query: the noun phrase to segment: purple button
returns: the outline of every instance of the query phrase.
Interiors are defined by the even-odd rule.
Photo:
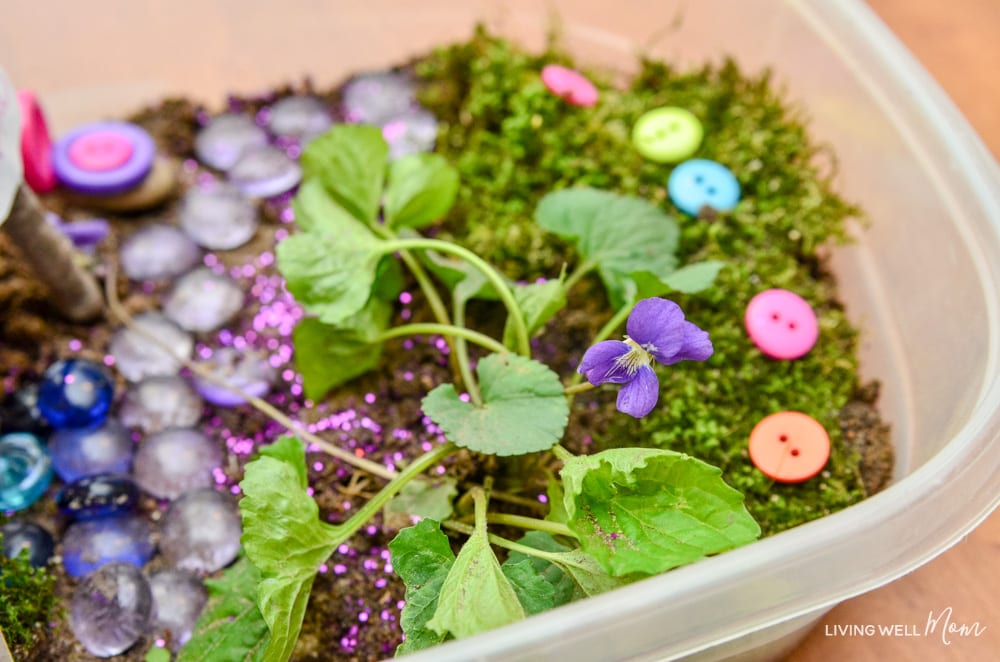
[[[747,306],[745,314],[745,327],[750,338],[763,353],[774,359],[790,360],[802,357],[815,345],[818,335],[818,322],[812,307],[800,296],[790,291],[782,289],[770,289],[756,295]]]
[[[147,132],[140,127],[127,122],[100,122],[80,126],[61,138],[53,147],[53,164],[58,179],[65,187],[85,194],[106,195],[124,192],[137,187],[151,170],[156,150],[153,140]]]

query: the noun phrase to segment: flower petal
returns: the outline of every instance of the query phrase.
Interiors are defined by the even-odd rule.
[[[637,418],[642,418],[652,411],[658,401],[659,391],[658,379],[653,369],[648,366],[642,366],[638,370],[633,380],[622,387],[617,398],[617,410]]]
[[[664,361],[658,356],[654,357],[663,365],[671,365],[684,360],[692,360],[703,361],[712,356],[714,349],[708,333],[690,322],[684,321],[684,327],[683,344],[676,354]]]
[[[584,355],[578,368],[578,372],[586,376],[589,382],[594,385],[609,383],[621,384],[630,381],[633,377],[616,360],[630,350],[630,346],[621,341],[609,340],[600,342],[590,347]]]
[[[684,314],[679,305],[672,301],[660,298],[648,298],[637,302],[629,316],[626,327],[627,333],[630,338],[648,351],[655,347],[651,352],[658,361],[668,360],[681,349],[683,342],[683,334]]]

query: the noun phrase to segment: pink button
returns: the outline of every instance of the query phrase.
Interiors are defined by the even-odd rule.
[[[25,181],[34,192],[41,194],[46,193],[54,189],[56,185],[56,177],[51,154],[52,145],[45,118],[34,94],[29,90],[18,90],[17,95],[22,118],[21,149]]]
[[[105,130],[101,130],[85,134],[73,141],[69,148],[68,155],[73,164],[83,170],[91,172],[103,172],[119,168],[131,158],[134,148],[131,140],[120,132]]]
[[[756,295],[747,306],[745,314],[745,327],[750,338],[761,351],[771,358],[785,360],[797,359],[808,353],[815,344],[818,336],[818,322],[812,307],[800,296],[790,291],[782,289],[770,289]]]
[[[554,64],[548,64],[541,70],[541,78],[548,90],[564,99],[572,105],[583,107],[590,107],[596,105],[598,98],[598,90],[589,80],[578,71]]]

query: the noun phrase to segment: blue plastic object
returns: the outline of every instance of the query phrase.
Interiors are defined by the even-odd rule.
[[[52,466],[50,458],[45,448],[37,437],[28,433],[11,433],[0,437],[0,510],[22,510],[37,501],[49,486],[52,476]]]
[[[105,419],[113,399],[113,387],[110,378],[100,365],[84,359],[68,359],[55,362],[46,370],[39,388],[37,404],[40,411],[54,428],[79,428],[96,426]]]
[[[671,172],[667,186],[670,199],[683,212],[696,218],[702,208],[706,206],[718,211],[728,211],[735,207],[742,195],[738,180],[727,167],[717,162],[705,159],[690,159],[680,164]]]

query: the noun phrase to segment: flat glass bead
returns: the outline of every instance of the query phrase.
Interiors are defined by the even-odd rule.
[[[267,355],[262,352],[250,350],[239,350],[229,347],[223,347],[215,351],[209,359],[199,362],[201,366],[211,371],[213,375],[251,396],[264,397],[270,390],[277,376],[276,370],[270,365]],[[229,390],[196,375],[194,379],[195,386],[204,399],[213,404],[224,407],[233,407],[246,403],[246,399]]]
[[[304,143],[323,133],[332,126],[333,120],[325,104],[321,99],[311,96],[289,96],[278,101],[270,107],[268,119],[268,128],[275,135],[300,141]]]
[[[127,515],[120,517],[103,518],[76,522],[68,527],[62,541],[62,563],[68,574],[74,577],[84,576],[109,563],[122,562],[141,567],[151,559],[154,553],[153,530],[149,523],[140,515]]]
[[[53,468],[63,481],[72,482],[85,476],[103,473],[128,473],[131,467],[135,446],[126,429],[116,419],[108,419],[99,427],[87,429],[68,429],[60,430],[53,434],[49,442],[49,451],[51,455]]]
[[[162,520],[160,548],[165,560],[175,567],[201,573],[211,573],[226,566],[236,558],[240,547],[241,521],[236,501],[227,494],[209,488],[192,491],[173,502]]]
[[[266,144],[268,139],[265,131],[254,123],[252,119],[244,115],[232,113],[215,116],[196,136],[194,146],[195,154],[199,161],[215,169],[224,171],[228,170],[234,165],[245,150],[252,147]]]
[[[217,183],[211,186],[190,188],[182,199],[178,212],[179,225],[188,236],[201,246],[213,250],[231,250],[243,245],[255,235],[259,222],[257,208],[251,200],[233,185]]]
[[[112,401],[114,392],[112,382],[105,370],[99,364],[83,359],[67,359],[55,362],[46,370],[40,383],[37,403],[40,412],[54,428],[79,428],[97,425],[106,417]]]
[[[140,493],[138,486],[128,476],[107,473],[83,477],[63,487],[57,496],[56,503],[61,512],[71,518],[78,520],[86,520],[121,515],[134,511],[139,501]]]
[[[174,427],[192,427],[200,420],[203,407],[202,399],[185,379],[177,375],[148,378],[130,386],[126,392],[119,413],[119,418],[126,427],[140,429],[145,433],[150,434]]]
[[[424,109],[414,109],[393,118],[382,126],[383,136],[389,145],[389,160],[394,160],[413,154],[432,151],[435,145],[438,129],[438,123],[436,117],[431,112]]]
[[[158,312],[149,312],[134,316],[134,320],[136,325],[172,349],[168,352],[158,344],[152,343],[143,335],[127,327],[120,328],[112,338],[109,345],[109,352],[115,360],[115,368],[130,382],[137,382],[149,377],[177,375],[181,366],[174,356],[189,358],[193,350],[194,342],[190,334],[181,329],[174,323]]]
[[[122,653],[135,644],[147,629],[150,619],[153,601],[151,589],[147,580],[137,568],[125,563],[113,563],[103,567],[82,580],[73,594],[70,606],[70,625],[74,634],[87,651],[98,657],[110,657]]]
[[[154,600],[153,616],[153,627],[154,633],[167,639],[169,648],[176,651],[189,640],[199,617],[208,599],[207,591],[201,579],[188,571],[173,569],[158,571],[149,578]]]
[[[193,332],[208,332],[218,329],[235,316],[243,307],[245,296],[243,288],[234,280],[226,276],[216,274],[209,269],[203,267],[190,272],[176,281],[171,291],[167,296],[163,308],[164,314],[183,329]]]
[[[0,527],[0,533],[3,539],[3,554],[9,558],[15,558],[23,552],[27,551],[29,563],[34,567],[42,567],[46,565],[53,554],[55,545],[53,537],[46,529],[32,522],[20,520],[13,520]]]
[[[185,493],[198,488],[209,487],[214,484],[213,470],[222,464],[222,454],[219,444],[209,439],[196,429],[169,429],[146,438],[138,447],[134,465],[134,478],[141,488],[155,497],[165,499],[175,499]]]
[[[275,146],[267,145],[246,150],[229,172],[229,180],[245,194],[254,198],[266,198],[276,196],[291,190],[298,185],[302,177],[302,171],[299,165],[287,155],[285,151]]]
[[[411,76],[402,72],[385,71],[366,74],[355,77],[345,85],[342,91],[342,105],[345,116],[351,122],[381,125],[413,108],[416,104],[416,86]]]
[[[37,437],[28,433],[10,433],[0,437],[0,510],[20,510],[28,507],[38,500],[49,486],[52,476],[52,463],[46,449]]]
[[[156,223],[152,223],[139,229],[124,240],[119,251],[120,261],[124,273],[132,280],[158,280],[174,278],[187,272],[197,264],[201,257],[201,251],[191,238],[177,227]]]

